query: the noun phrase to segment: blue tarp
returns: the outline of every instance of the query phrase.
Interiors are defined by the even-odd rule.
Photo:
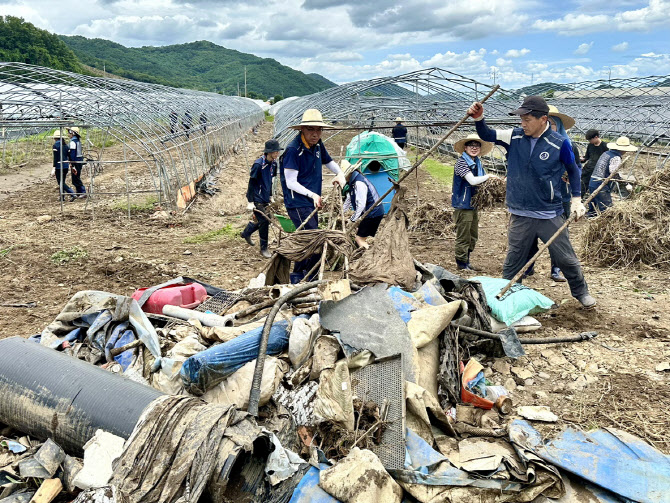
[[[551,441],[544,441],[534,428],[527,421],[515,420],[510,424],[510,436],[517,441],[522,438],[526,447],[543,459],[569,472],[625,498],[643,503],[670,502],[670,457],[659,452],[641,439],[623,431],[609,428],[586,432],[568,428]]]
[[[262,326],[243,334],[228,342],[216,345],[185,360],[180,372],[181,378],[186,390],[191,393],[201,395],[218,384],[245,364],[257,358],[263,328]],[[267,354],[276,355],[284,351],[288,346],[289,334],[287,321],[283,320],[273,324],[270,331],[268,343]]]
[[[289,503],[339,503],[339,500],[333,497],[319,487],[320,470],[329,468],[327,464],[321,464],[319,469],[312,466],[303,477],[293,493]]]

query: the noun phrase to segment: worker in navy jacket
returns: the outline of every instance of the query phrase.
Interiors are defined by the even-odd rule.
[[[303,230],[318,229],[318,212],[313,211],[322,207],[321,193],[322,189],[322,166],[324,165],[336,175],[332,183],[343,187],[345,183],[344,175],[338,164],[332,159],[321,140],[321,136],[324,129],[332,128],[332,126],[324,122],[321,113],[315,109],[309,109],[304,112],[300,124],[290,127],[301,132],[287,146],[280,162],[280,177],[286,210],[294,225],[298,228],[304,223]],[[317,254],[295,263],[293,272],[290,276],[291,283],[299,283],[321,258]]]
[[[397,145],[402,149],[404,149],[407,142],[407,129],[402,123],[402,118],[398,116],[395,120],[396,124],[392,130],[392,135]]]
[[[576,165],[570,141],[550,128],[548,122],[549,107],[541,96],[527,96],[520,107],[509,114],[520,116],[522,126],[509,130],[495,130],[488,127],[483,118],[484,107],[480,102],[474,102],[467,111],[475,120],[477,133],[483,141],[493,142],[507,150],[507,181],[506,204],[511,214],[508,235],[508,251],[503,268],[503,278],[512,279],[525,264],[534,239],[538,237],[544,242],[548,241],[564,223],[561,189],[561,178],[567,170],[571,191],[571,213],[575,213],[577,218],[583,217],[587,210],[581,202],[580,173]],[[570,242],[568,234],[565,230],[548,246],[551,257],[567,279],[571,293],[583,306],[589,308],[595,306],[596,301],[590,294],[578,259]]]
[[[241,237],[245,239],[249,245],[256,246],[250,236],[258,230],[260,241],[260,253],[268,259],[271,255],[268,250],[268,234],[270,214],[269,206],[272,198],[272,181],[277,172],[277,158],[281,149],[278,140],[272,139],[266,142],[263,155],[257,159],[251,167],[247,193],[248,209],[253,211],[252,219],[241,233]]]
[[[372,208],[372,211],[361,221],[357,229],[355,240],[359,247],[368,248],[367,237],[374,237],[384,216],[384,210],[381,203],[373,208],[374,204],[378,201],[380,197],[375,187],[363,174],[349,166],[347,166],[345,177],[347,183],[343,191],[346,195],[346,199],[344,205],[345,209],[351,208],[354,212],[350,219],[353,222],[359,220],[363,214]],[[344,168],[348,161],[342,161]]]
[[[56,130],[53,135],[55,142],[52,148],[53,152],[53,163],[52,176],[55,176],[59,187],[59,191],[61,200],[64,200],[65,194],[70,194],[71,201],[74,200],[74,192],[66,183],[66,179],[69,167],[68,163],[69,155],[69,151],[66,140],[62,138],[59,130]]]
[[[86,194],[86,190],[81,178],[84,161],[79,129],[76,127],[68,128],[68,133],[70,137],[69,150],[69,159],[72,182],[74,186],[78,197],[83,198]]]

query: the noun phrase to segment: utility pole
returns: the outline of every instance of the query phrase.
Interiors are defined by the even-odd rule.
[[[239,81],[237,84],[238,94],[237,96],[239,97],[241,96],[240,93],[240,88]]]
[[[246,66],[245,64],[244,71],[244,83],[245,95],[245,99],[247,96],[247,75]]]

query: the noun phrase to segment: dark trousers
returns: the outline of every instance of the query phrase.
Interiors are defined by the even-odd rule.
[[[295,262],[293,273],[290,275],[291,279],[291,283],[299,283],[313,267],[319,262],[321,258],[320,254],[314,254],[301,261]],[[297,229],[306,220],[314,209],[310,207],[302,207],[300,208],[287,208],[288,215]],[[318,229],[318,211],[307,222],[303,228],[305,230]]]
[[[563,201],[563,208],[564,212],[561,216],[564,220],[568,220],[571,210],[571,200]],[[531,259],[539,249],[539,247],[536,239],[530,249],[527,261]],[[558,268],[552,256],[551,258],[551,273],[553,274],[555,268]],[[533,273],[535,264],[533,264],[527,269],[526,274],[530,275]],[[569,231],[566,229],[566,233]]]
[[[478,229],[479,217],[477,209],[454,209],[453,216],[455,226],[456,238],[454,247],[455,249],[455,257],[458,262],[469,263],[469,255],[474,249],[478,239]]]
[[[589,204],[587,216],[592,217],[603,211],[607,208],[613,205],[611,194],[611,184],[609,183],[602,188]],[[592,193],[599,187],[603,180],[591,180],[589,184],[589,192]]]
[[[83,168],[83,164],[75,164],[71,172],[71,177],[72,183],[75,187],[77,194],[85,194],[86,192],[85,186],[81,180],[81,173]]]
[[[56,180],[59,190],[59,194],[61,191],[61,183],[62,185],[62,192],[59,196],[63,199],[65,194],[73,194],[74,192],[66,183],[66,179],[68,171],[67,167],[63,169],[59,168],[55,168]]]
[[[503,278],[508,280],[513,278],[528,260],[530,250],[534,243],[537,244],[537,237],[545,243],[564,224],[563,216],[557,216],[551,219],[540,219],[511,215],[508,234],[508,252],[503,267]],[[553,263],[560,268],[568,283],[573,297],[579,298],[588,293],[588,288],[578,259],[573,249],[566,228],[549,247],[550,255]]]
[[[244,238],[251,236],[254,232],[258,231],[260,240],[260,250],[266,250],[268,246],[269,216],[268,204],[255,203],[255,209],[253,214],[254,220],[250,221],[240,235]]]

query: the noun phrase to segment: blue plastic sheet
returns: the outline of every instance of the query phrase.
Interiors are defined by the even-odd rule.
[[[543,459],[592,483],[630,500],[646,503],[670,502],[670,457],[655,449],[641,439],[620,430],[612,429],[599,429],[588,433],[568,428],[551,441],[543,441],[540,435],[527,421],[515,420],[510,424],[510,437],[530,450]]]
[[[408,323],[411,317],[411,312],[417,310],[421,303],[411,294],[396,286],[392,286],[387,289],[387,294],[393,303],[394,307],[404,322]]]
[[[201,395],[218,384],[245,364],[257,358],[262,334],[263,327],[259,327],[237,337],[229,342],[216,345],[185,360],[180,372],[181,378],[185,388],[189,392],[197,395]],[[277,322],[272,325],[269,336],[267,354],[276,355],[284,351],[288,346],[289,334],[287,321],[283,320]]]
[[[551,308],[554,304],[553,300],[532,289],[531,289],[516,282],[500,301],[495,296],[507,285],[508,281],[504,279],[481,276],[471,278],[471,281],[479,281],[485,293],[488,306],[491,308],[492,315],[498,320],[509,326],[523,318],[523,316],[537,314],[546,311]]]
[[[328,468],[327,464],[321,464],[319,469],[312,466],[303,477],[294,491],[289,503],[339,503],[339,501],[320,488],[319,484],[320,470]]]

